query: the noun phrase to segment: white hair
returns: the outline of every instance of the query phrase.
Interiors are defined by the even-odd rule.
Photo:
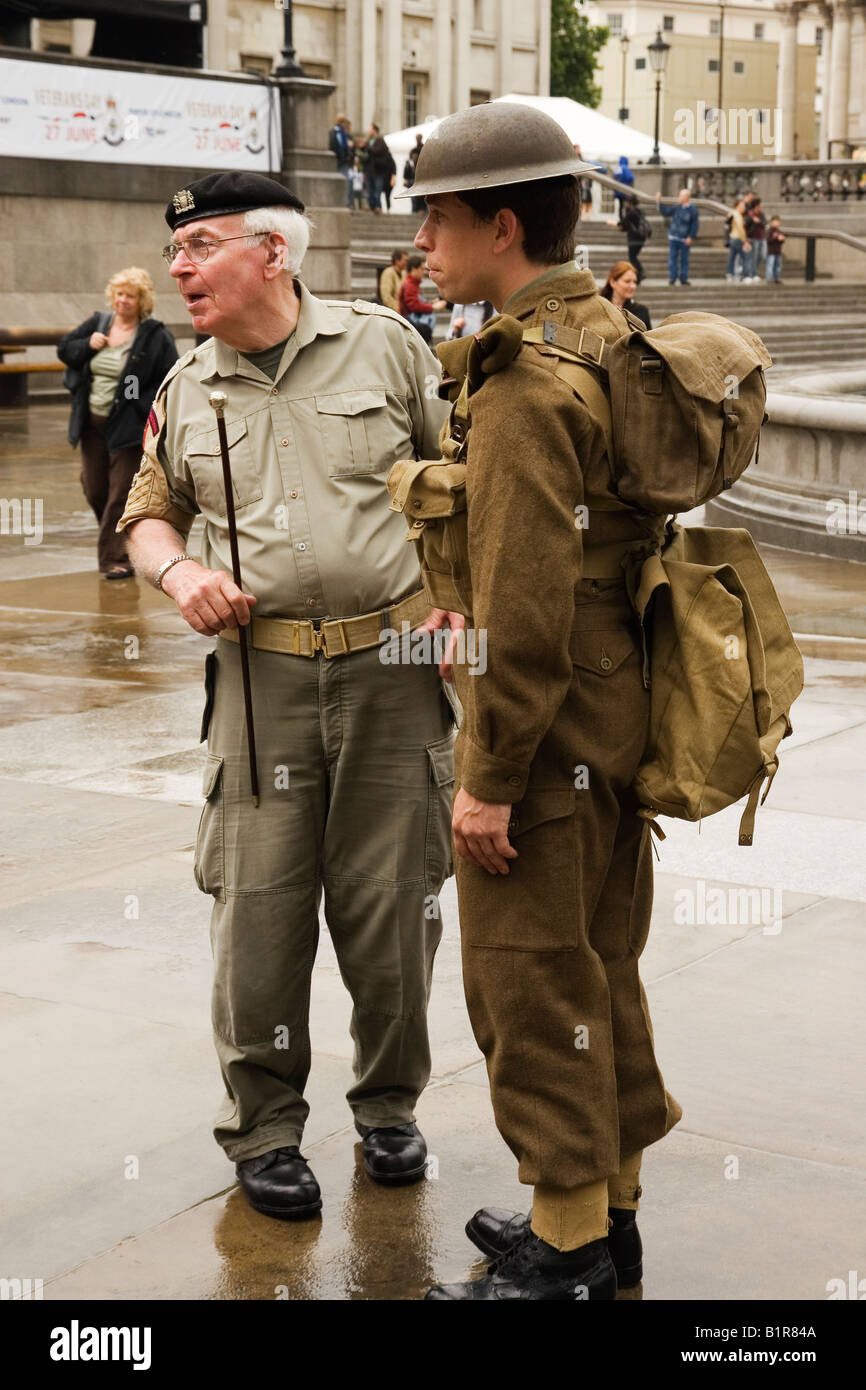
[[[314,225],[306,216],[295,209],[279,205],[250,210],[244,214],[244,229],[252,237],[278,232],[286,239],[288,253],[288,259],[285,271],[289,276],[299,275]]]

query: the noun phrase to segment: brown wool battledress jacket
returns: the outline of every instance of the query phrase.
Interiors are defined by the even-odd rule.
[[[591,633],[573,633],[575,598],[585,575],[599,576],[607,567],[595,558],[629,539],[639,540],[654,525],[619,507],[610,485],[603,433],[595,418],[564,381],[553,377],[560,359],[542,345],[516,344],[513,359],[493,369],[471,396],[466,488],[473,599],[472,627],[486,633],[488,672],[470,677],[464,668],[455,668],[464,717],[456,752],[456,781],[481,800],[500,803],[520,801],[528,788],[560,787],[571,780],[575,739],[542,743],[567,699],[576,660],[608,672],[635,649],[630,633],[601,645]],[[593,276],[569,263],[524,286],[502,309],[526,328],[548,322],[591,329],[609,342],[623,334],[623,316],[598,294]],[[460,341],[440,345],[438,353],[446,369],[462,382],[468,344]]]

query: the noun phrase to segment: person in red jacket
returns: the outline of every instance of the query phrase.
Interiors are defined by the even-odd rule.
[[[435,322],[435,314],[446,307],[446,300],[438,299],[431,303],[424,300],[420,294],[420,283],[424,276],[426,268],[425,258],[417,255],[409,256],[406,275],[400,290],[400,312],[418,331],[428,344],[432,342],[432,335]]]

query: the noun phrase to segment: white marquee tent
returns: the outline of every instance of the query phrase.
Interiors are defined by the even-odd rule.
[[[639,162],[646,163],[653,151],[653,137],[604,115],[571,99],[562,97],[540,97],[511,93],[496,100],[530,106],[551,116],[567,133],[573,144],[579,144],[585,160],[606,163],[613,173],[621,155],[627,155],[632,166]],[[414,147],[416,133],[420,132],[425,141],[440,123],[438,119],[430,119],[425,122],[384,136],[397,166],[397,189],[403,188],[402,175],[403,167],[410,150]],[[685,165],[692,162],[692,157],[686,151],[660,141],[660,156],[665,165]],[[393,211],[404,211],[407,205],[402,199],[393,204]]]

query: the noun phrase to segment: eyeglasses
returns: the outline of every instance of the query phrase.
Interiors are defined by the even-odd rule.
[[[206,261],[211,250],[217,245],[228,241],[240,239],[249,239],[257,235],[267,235],[246,233],[238,236],[205,240],[199,237],[192,237],[182,243],[172,242],[163,248],[161,254],[167,265],[171,266],[178,254],[182,251],[186,254],[189,260],[195,263],[202,263]]]

